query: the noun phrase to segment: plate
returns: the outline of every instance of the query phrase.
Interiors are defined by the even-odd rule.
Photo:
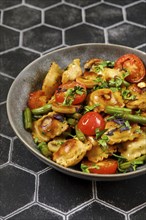
[[[90,43],[88,44],[81,44],[56,50],[45,55],[37,59],[24,68],[16,78],[13,83],[9,91],[7,99],[7,112],[10,123],[14,131],[18,137],[35,156],[48,165],[54,168],[59,171],[72,176],[89,180],[102,181],[109,181],[120,180],[130,178],[146,173],[146,164],[134,172],[115,174],[87,174],[73,168],[65,168],[48,159],[44,156],[37,150],[32,138],[31,134],[25,130],[23,126],[22,113],[26,105],[29,93],[34,90],[38,89],[42,83],[45,76],[49,68],[51,63],[54,61],[59,64],[60,67],[64,68],[76,58],[80,58],[81,62],[81,67],[88,59],[95,58],[101,58],[101,59],[114,61],[121,56],[128,53],[133,53],[142,59],[146,66],[146,53],[127,47],[119,45],[94,43]]]

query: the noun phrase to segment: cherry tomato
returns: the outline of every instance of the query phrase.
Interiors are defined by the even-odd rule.
[[[86,160],[82,162],[81,166],[83,171],[86,172],[88,171],[89,173],[102,174],[112,174],[116,173],[116,171],[118,167],[118,162],[116,160],[112,159],[108,159],[110,158],[106,159],[103,159],[105,160],[96,163]]]
[[[93,112],[88,112],[81,117],[79,121],[77,126],[78,128],[79,129],[86,135],[90,136],[95,135],[96,132],[94,131],[98,128],[99,130],[103,130],[105,127],[105,122],[103,118],[99,113],[95,112],[91,111]]]
[[[40,90],[36,91],[35,91],[29,94],[28,105],[29,108],[32,109],[38,108],[41,107],[46,104],[47,100],[47,96],[46,98],[44,91]]]
[[[81,103],[85,100],[86,96],[86,87],[83,85],[74,81],[72,82],[70,82],[63,84],[59,86],[55,93],[55,98],[56,102],[61,103],[63,103],[65,99],[69,101],[70,100],[71,100],[71,104],[75,104],[74,105]],[[69,92],[69,89],[73,89],[71,90]]]
[[[133,54],[126,54],[122,56],[116,60],[115,64],[115,68],[118,69],[122,70],[123,69],[127,70],[130,74],[125,78],[128,82],[133,83],[137,83],[141,81],[145,76],[146,73],[144,64],[143,63],[140,58]]]

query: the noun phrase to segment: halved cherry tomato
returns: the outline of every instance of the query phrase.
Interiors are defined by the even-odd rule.
[[[103,118],[99,113],[95,112],[91,111],[93,112],[88,112],[81,117],[77,125],[78,129],[79,129],[86,135],[91,136],[96,134],[96,129],[98,128],[99,130],[103,130],[105,127],[105,122]]]
[[[86,172],[98,174],[112,174],[116,173],[116,171],[118,167],[118,162],[116,160],[112,159],[108,159],[110,158],[107,159],[103,159],[105,160],[96,163],[86,160],[81,163],[81,168],[83,172]]]
[[[81,103],[85,100],[86,96],[86,87],[83,85],[74,81],[73,81],[71,82],[70,82],[63,84],[59,86],[55,93],[55,98],[56,102],[61,103],[63,103],[66,98],[68,101],[71,100],[71,104],[75,105]],[[69,92],[69,88],[70,89],[72,89],[72,91],[70,90],[70,94]]]
[[[138,57],[134,54],[126,54],[124,55],[120,57],[119,57],[115,63],[115,68],[118,69],[122,70],[123,69],[128,71],[129,73],[129,74],[125,79],[129,82],[133,83],[137,83],[141,81],[145,76],[146,73],[144,64],[143,63],[139,57]]]
[[[47,100],[47,98],[44,92],[45,91],[39,90],[37,91],[35,91],[29,94],[28,105],[29,108],[32,109],[41,107],[46,104]]]

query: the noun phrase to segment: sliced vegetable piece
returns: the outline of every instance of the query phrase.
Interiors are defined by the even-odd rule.
[[[145,74],[145,67],[142,61],[139,57],[134,54],[126,54],[117,59],[115,63],[115,67],[114,68],[122,70],[125,70],[130,74],[125,78],[128,82],[133,83],[137,83],[141,81],[145,76],[146,72]]]
[[[82,103],[86,97],[86,87],[83,85],[74,81],[73,82],[69,82],[65,84],[60,85],[56,91],[55,94],[55,98],[56,102],[61,103],[63,103],[63,105],[68,105],[68,106],[73,104],[73,105]]]
[[[78,123],[77,128],[81,130],[84,134],[90,136],[91,134],[91,136],[96,134],[96,129],[98,128],[100,130],[104,130],[105,126],[105,122],[103,118],[99,113],[95,112],[91,111],[93,112],[88,112],[81,117]]]
[[[29,95],[28,103],[27,103],[29,108],[32,109],[41,107],[46,104],[47,100],[47,98],[44,91],[40,90],[36,90],[38,91],[31,92]]]
[[[117,160],[111,159],[107,158],[109,159],[103,159],[105,160],[96,163],[86,160],[81,163],[81,170],[86,173],[102,174],[112,174],[116,173],[118,167],[118,163]]]

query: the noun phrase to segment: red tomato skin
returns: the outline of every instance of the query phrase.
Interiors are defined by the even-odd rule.
[[[31,92],[29,95],[28,103],[27,104],[30,109],[33,109],[41,107],[46,104],[47,100],[47,98],[44,92],[45,91],[40,90],[36,90],[38,91]]]
[[[86,135],[91,136],[95,135],[95,131],[97,127],[99,130],[103,130],[105,127],[105,122],[103,118],[99,113],[95,112],[91,111],[93,112],[88,112],[81,117],[78,123],[77,127]]]
[[[90,173],[99,174],[115,174],[117,170],[118,166],[118,162],[116,160],[112,159],[104,159],[103,161],[95,163],[87,160],[88,161],[84,161],[81,163],[87,166]],[[96,165],[99,168],[95,168]]]
[[[139,57],[134,54],[126,54],[122,56],[117,59],[115,63],[115,68],[117,69],[121,69],[119,70],[125,69],[129,70],[130,74],[125,78],[128,82],[133,83],[137,83],[141,81],[145,76],[146,72],[145,67],[142,61]]]
[[[73,102],[71,103],[74,105],[82,103],[85,99],[86,97],[86,88],[85,86],[74,81],[73,82],[69,82],[61,85],[59,86],[55,93],[55,98],[56,102],[60,103],[64,103],[63,102],[65,98],[65,94],[66,90],[70,88],[74,88],[75,86],[79,86],[83,88],[85,92],[81,95],[76,94]]]

